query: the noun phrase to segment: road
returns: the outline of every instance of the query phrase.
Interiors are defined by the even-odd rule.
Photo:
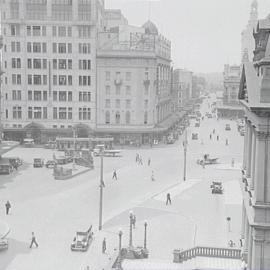
[[[9,250],[0,254],[0,269],[36,270],[59,269],[84,269],[87,264],[93,269],[101,269],[107,262],[118,245],[118,233],[120,226],[123,231],[123,245],[128,245],[128,233],[129,211],[131,210],[136,214],[137,222],[134,232],[134,245],[143,245],[143,225],[146,219],[148,223],[148,236],[147,243],[150,250],[150,257],[172,261],[172,251],[176,248],[188,248],[195,245],[216,246],[226,246],[229,238],[237,242],[240,234],[241,214],[241,195],[238,183],[241,173],[239,169],[242,161],[243,139],[238,133],[235,121],[218,120],[214,119],[204,119],[199,128],[195,128],[193,121],[188,129],[187,182],[183,183],[183,156],[182,137],[174,145],[162,145],[149,149],[123,149],[121,158],[104,158],[104,180],[106,186],[104,190],[104,226],[101,232],[97,231],[99,199],[99,183],[100,159],[95,157],[95,170],[66,181],[55,181],[52,176],[52,170],[44,168],[32,168],[32,161],[34,157],[52,158],[53,150],[16,148],[6,155],[19,156],[24,160],[24,166],[10,176],[0,176],[0,219],[8,223],[11,229]],[[91,223],[95,227],[95,239],[87,253],[75,253],[70,251],[70,244],[77,230],[86,230]],[[219,157],[220,164],[201,167],[195,161],[205,153]],[[212,195],[209,186],[213,180],[223,181],[225,190],[224,195]],[[29,249],[29,245],[32,231],[36,234],[39,248]],[[5,200],[10,200],[12,206],[10,215],[6,216],[4,210]],[[101,242],[104,236],[107,240],[107,254],[101,254]],[[143,157],[144,165],[137,165],[135,161],[136,152]],[[172,194],[172,205],[166,206],[165,203],[167,191]],[[220,138],[218,142],[215,135],[210,141],[209,135],[214,128]],[[199,140],[191,141],[192,132],[199,132]],[[116,169],[119,180],[112,180],[112,173]],[[226,132],[224,128],[226,123],[230,123],[232,130]],[[229,215],[232,219],[229,229],[226,219]],[[207,101],[202,108],[203,113],[208,110]],[[235,158],[235,167],[231,167],[231,158]],[[147,159],[151,157],[151,166],[147,165]],[[155,181],[151,181],[152,170],[155,176]],[[230,145],[224,145],[227,137]]]

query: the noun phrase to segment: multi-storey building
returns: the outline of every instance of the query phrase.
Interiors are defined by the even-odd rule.
[[[192,72],[184,69],[175,69],[173,73],[173,77],[174,101],[174,107],[177,108],[177,112],[178,111],[182,110],[191,100],[192,96]]]
[[[9,138],[20,139],[26,136],[31,136],[37,141],[63,134],[67,135],[72,134],[72,128],[76,127],[88,130],[95,128],[96,120],[96,38],[98,29],[103,27],[104,0],[7,0],[1,1],[1,26],[4,44],[2,57],[4,74],[2,89],[2,100],[3,124],[5,136]]]
[[[117,28],[114,23],[112,29],[107,24],[107,30],[99,33],[99,46],[97,52],[97,69],[98,73],[97,82],[97,106],[98,110],[97,115],[97,132],[100,134],[112,134],[119,143],[134,143],[138,144],[150,142],[152,137],[160,132],[164,132],[170,127],[169,118],[172,110],[171,101],[171,43],[158,33],[158,28],[151,22],[149,21],[141,27],[136,27],[120,23]]]
[[[241,39],[241,47],[242,63],[249,61],[252,61],[253,57],[253,52],[255,48],[255,44],[253,36],[253,32],[255,29],[257,25],[258,19],[258,4],[257,0],[253,0],[252,4],[251,5],[250,17],[248,23],[246,27],[242,32]]]
[[[270,18],[258,21],[258,27],[254,34],[255,40],[254,63],[244,63],[241,79],[239,95],[240,100],[245,109],[245,115],[246,127],[243,166],[243,176],[241,184],[242,188],[243,198],[242,235],[244,241],[243,254],[247,264],[247,269],[252,269],[261,270],[270,269],[270,179],[269,175],[270,161],[269,157],[270,149],[270,64],[269,60],[270,50]]]
[[[239,104],[238,95],[239,86],[240,82],[240,66],[238,65],[225,65],[224,68],[223,77],[224,87],[222,104],[218,104],[217,109],[217,110],[219,117],[230,118],[241,118],[244,116],[244,112],[242,108]]]

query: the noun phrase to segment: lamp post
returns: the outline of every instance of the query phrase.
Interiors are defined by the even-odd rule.
[[[102,219],[103,197],[103,190],[104,186],[103,175],[103,148],[100,153],[100,195],[99,212],[99,230],[102,230]]]
[[[119,229],[119,234],[118,232],[119,240],[119,247],[118,262],[118,266],[120,270],[121,268],[121,260],[122,260],[121,256],[122,242],[122,236],[123,234],[122,229]]]
[[[130,222],[130,228],[129,243],[129,247],[132,248],[133,246],[132,241],[133,243],[132,238],[132,228],[133,216],[133,212],[131,211],[129,212],[130,216],[129,214]]]
[[[144,248],[146,251],[147,247],[147,224],[148,226],[147,221],[145,221],[144,224]]]
[[[187,153],[187,130],[185,130],[185,136],[183,144],[184,150],[184,170],[183,181],[186,181],[186,167],[187,163],[186,165],[187,161],[186,163]]]

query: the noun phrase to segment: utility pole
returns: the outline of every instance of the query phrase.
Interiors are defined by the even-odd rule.
[[[102,230],[102,216],[103,208],[102,210],[103,206],[103,190],[104,186],[103,175],[103,148],[100,153],[100,196],[99,213],[99,230]]]
[[[184,172],[183,181],[186,181],[186,167],[187,163],[186,165],[187,151],[187,130],[185,130],[185,135],[183,144],[184,150]]]

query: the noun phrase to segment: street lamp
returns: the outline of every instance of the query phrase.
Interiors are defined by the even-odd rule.
[[[147,247],[147,224],[148,226],[147,221],[145,221],[144,224],[144,248],[146,251]]]
[[[130,227],[129,242],[129,246],[131,249],[133,245],[132,244],[133,240],[132,242],[132,230],[133,216],[133,212],[131,211],[129,212],[130,216],[129,214],[130,222]]]
[[[118,263],[119,269],[121,269],[121,256],[122,242],[122,236],[123,234],[122,229],[119,229],[119,234],[118,232],[119,240],[119,248]]]
[[[102,216],[103,200],[103,190],[104,186],[103,175],[103,150],[105,149],[101,149],[100,154],[100,197],[99,214],[99,230],[102,230]]]

